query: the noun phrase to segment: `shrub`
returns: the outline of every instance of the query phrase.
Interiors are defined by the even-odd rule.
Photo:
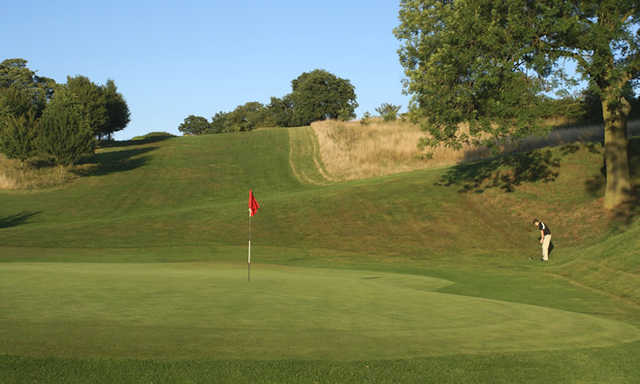
[[[62,87],[44,110],[40,123],[41,129],[37,142],[38,147],[41,153],[51,157],[58,165],[73,165],[85,154],[92,153],[95,147],[94,133],[80,103],[77,98]]]
[[[371,115],[369,112],[365,112],[363,115],[362,119],[360,120],[360,124],[363,125],[369,125],[371,121]]]
[[[401,107],[401,106],[388,103],[382,103],[377,109],[376,107],[376,112],[378,112],[385,122],[397,120],[397,115]]]
[[[38,132],[38,121],[32,111],[24,115],[16,116],[7,115],[0,117],[0,152],[4,153],[9,159],[18,159],[23,162],[34,155],[36,148],[36,139]]]

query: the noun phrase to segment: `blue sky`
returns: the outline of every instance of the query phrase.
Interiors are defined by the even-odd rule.
[[[0,25],[0,60],[19,57],[28,60],[28,67],[63,84],[67,75],[83,75],[100,84],[112,78],[128,102],[132,117],[128,128],[116,134],[116,139],[126,139],[153,131],[165,131],[178,134],[177,127],[187,115],[194,114],[209,118],[219,111],[229,111],[248,101],[268,103],[271,96],[281,97],[291,91],[290,82],[302,73],[317,69],[325,69],[354,83],[360,107],[356,111],[359,116],[385,102],[401,105],[405,111],[410,97],[402,95],[403,72],[396,53],[399,43],[391,31],[398,23],[399,0],[327,0],[320,2],[285,0],[259,1],[255,0],[221,1],[30,1],[3,3],[3,21]]]

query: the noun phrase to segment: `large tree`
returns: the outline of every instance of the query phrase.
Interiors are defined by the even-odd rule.
[[[83,155],[93,153],[95,146],[95,137],[86,113],[86,107],[78,98],[78,97],[66,88],[61,87],[56,92],[54,97],[47,105],[40,120],[40,133],[37,139],[37,145],[41,153],[47,155],[53,159],[56,164],[68,166],[77,163]]]
[[[456,146],[466,142],[478,143],[490,137],[493,141],[540,133],[540,116],[544,115],[542,94],[563,83],[570,84],[582,78],[588,81],[591,89],[600,96],[604,123],[606,178],[605,207],[609,209],[617,207],[628,199],[632,189],[629,169],[627,127],[630,105],[624,90],[640,77],[640,6],[638,0],[400,0],[400,24],[394,32],[403,44],[398,52],[407,77],[405,85],[407,92],[413,95],[411,108],[416,116],[423,118],[431,137],[426,143],[432,145],[444,144]],[[578,75],[572,76],[562,70],[568,61],[576,64]],[[461,130],[463,123],[468,123],[468,130]]]
[[[189,115],[189,116],[185,118],[183,122],[179,125],[178,130],[184,134],[197,135],[208,133],[210,129],[210,124],[205,117],[193,115]]]
[[[66,87],[76,98],[81,104],[86,117],[96,137],[101,138],[109,137],[115,132],[124,129],[129,122],[130,118],[130,114],[128,106],[121,93],[118,93],[114,80],[107,80],[106,85],[98,85],[85,76],[78,75],[74,77],[67,77],[67,82]]]
[[[110,137],[113,133],[124,129],[130,121],[130,113],[128,105],[122,94],[118,91],[114,81],[109,79],[103,87],[104,92],[106,112],[106,122],[102,129],[98,134],[102,137]]]
[[[317,69],[317,70],[302,74],[291,82],[292,86],[292,92],[289,98],[293,104],[293,123],[297,125],[307,125],[314,121],[340,117],[344,119],[351,117],[355,117],[355,110],[358,106],[356,99],[355,89],[349,80],[340,78],[324,70]]]
[[[27,67],[27,61],[19,58],[3,60],[0,64],[0,113],[5,112],[17,118],[28,113],[34,114],[36,118],[39,118],[47,102],[53,95],[56,84],[54,80],[46,77],[39,76]]]

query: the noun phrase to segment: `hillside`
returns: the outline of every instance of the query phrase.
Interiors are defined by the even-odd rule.
[[[309,262],[324,254],[339,251],[351,252],[365,263],[410,261],[417,264],[450,263],[488,263],[498,265],[514,265],[537,255],[535,232],[530,229],[532,217],[542,217],[553,225],[558,262],[578,253],[572,248],[598,244],[609,232],[609,218],[600,208],[602,176],[600,172],[601,150],[598,145],[568,145],[517,156],[467,164],[452,168],[420,171],[352,182],[318,185],[298,176],[303,171],[320,181],[322,177],[316,170],[312,151],[289,151],[289,137],[311,137],[312,131],[302,128],[289,130],[273,129],[246,134],[175,138],[138,145],[108,148],[97,153],[94,173],[62,188],[31,192],[2,192],[2,216],[6,222],[0,234],[6,257],[25,258],[25,248],[32,249],[81,248],[87,250],[104,248],[127,249],[129,254],[148,254],[150,248],[183,247],[225,248],[224,252],[206,252],[206,259],[233,259],[243,252],[247,236],[247,222],[244,209],[247,191],[252,187],[263,207],[254,224],[254,241],[273,253],[294,249],[302,251]],[[175,251],[169,259],[180,260],[184,257]],[[104,260],[117,256],[105,253]]]
[[[601,147],[596,144],[571,144],[445,168],[417,170],[385,176],[338,182],[328,177],[311,127],[267,129],[247,133],[132,141],[100,150],[83,175],[66,185],[38,191],[0,191],[0,324],[0,376],[7,382],[27,371],[39,379],[54,371],[63,382],[92,381],[98,371],[102,381],[128,382],[160,373],[165,381],[198,381],[213,374],[230,382],[266,381],[279,382],[361,382],[366,378],[379,382],[423,382],[425,374],[439,382],[477,381],[482,382],[563,382],[605,380],[620,374],[620,382],[634,381],[640,352],[640,294],[638,290],[640,225],[633,210],[615,218],[602,211]],[[549,266],[540,264],[537,234],[530,222],[536,215],[551,225],[555,247]],[[247,195],[252,188],[262,207],[252,221],[252,285],[246,285]],[[640,141],[633,141],[633,178],[640,183]],[[367,376],[363,366],[376,367],[375,376]],[[549,354],[559,362],[550,366],[545,363]],[[121,372],[135,372],[124,380]],[[513,368],[530,365],[532,371]]]

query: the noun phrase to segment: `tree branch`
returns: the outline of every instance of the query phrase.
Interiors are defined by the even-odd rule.
[[[639,12],[637,11],[639,10],[634,7],[632,7],[626,14],[625,13],[621,19],[622,24],[623,22],[624,24],[626,20],[631,17],[636,13]]]
[[[589,65],[588,61],[581,55],[575,52],[568,50],[556,48],[553,48],[553,51],[561,55],[562,56],[571,58],[577,61],[579,65],[580,65],[584,68],[587,69]]]

